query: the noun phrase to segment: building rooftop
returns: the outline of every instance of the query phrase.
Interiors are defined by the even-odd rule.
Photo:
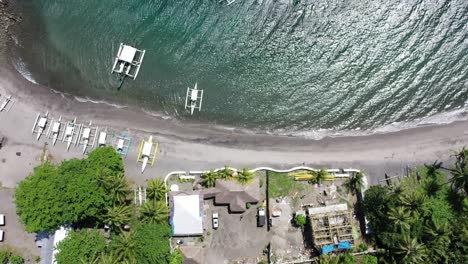
[[[188,195],[183,193],[178,193],[171,196],[171,214],[170,221],[172,228],[173,236],[197,236],[203,234],[203,213],[200,207],[201,202],[200,195],[196,194],[192,194]]]
[[[248,203],[254,204],[259,202],[261,198],[258,178],[255,178],[250,184],[246,185],[240,185],[237,181],[233,180],[216,180],[216,187],[203,190],[202,192],[205,200],[206,199],[214,198],[215,204],[222,205],[228,205],[231,212],[241,213],[247,210],[246,205]]]

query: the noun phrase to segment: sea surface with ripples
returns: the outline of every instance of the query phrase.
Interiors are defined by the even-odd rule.
[[[137,106],[149,111],[159,112],[181,120],[191,119],[196,121],[282,133],[317,131],[365,131],[440,115],[443,121],[445,112],[464,111],[468,93],[468,1],[431,1],[309,0],[238,0],[230,6],[216,0],[135,0],[131,1],[99,0],[25,0],[14,4],[15,11],[22,15],[24,21],[18,26],[15,53],[36,82],[73,95]],[[114,80],[110,73],[113,59],[121,42],[146,50],[145,58],[137,80],[126,80],[121,90],[116,89]],[[202,111],[191,117],[183,108],[187,87],[196,83],[204,92]]]

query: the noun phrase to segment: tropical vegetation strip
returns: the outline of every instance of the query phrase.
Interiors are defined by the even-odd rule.
[[[124,168],[120,155],[111,147],[95,149],[86,159],[76,159],[66,160],[57,165],[46,162],[35,168],[34,172],[18,185],[15,195],[18,215],[28,232],[38,232],[47,231],[52,233],[62,225],[69,225],[73,229],[65,239],[58,244],[56,257],[57,263],[182,263],[183,259],[179,251],[175,251],[171,254],[168,240],[171,235],[171,230],[167,220],[169,215],[169,210],[164,200],[166,189],[162,180],[156,179],[149,183],[148,194],[148,201],[141,207],[134,206],[130,197],[130,188],[127,179],[124,175]]]
[[[289,172],[269,172],[268,192],[273,211],[283,208],[290,212],[286,217],[293,216],[292,221],[286,224],[280,220],[273,221],[273,228],[283,228],[288,235],[291,230],[291,224],[304,234],[304,241],[312,246],[311,260],[319,264],[334,263],[468,263],[468,151],[463,149],[456,154],[454,165],[445,167],[439,162],[413,169],[408,176],[396,181],[388,181],[386,186],[376,185],[364,190],[365,175],[357,170],[344,179],[338,179],[324,168],[316,171],[300,170]],[[169,209],[165,200],[168,190],[164,181],[158,178],[148,181],[146,189],[147,199],[141,206],[134,205],[121,158],[111,147],[97,149],[89,154],[87,158],[66,160],[57,165],[46,162],[35,168],[33,173],[17,185],[15,196],[18,216],[28,232],[53,232],[63,226],[72,228],[66,237],[57,246],[56,263],[184,263],[183,253],[178,249],[172,250],[169,241],[172,235],[169,219]],[[352,249],[334,250],[327,254],[320,255],[320,248],[307,239],[306,234],[314,234],[311,222],[321,218],[306,213],[304,207],[319,209],[326,204],[325,198],[350,207],[350,228],[355,244]],[[250,188],[255,180],[262,190],[264,178],[256,179],[257,174],[247,168],[237,171],[227,166],[223,169],[203,172],[198,182],[205,188],[210,188],[228,181],[236,181],[242,186]],[[0,263],[24,263],[22,257],[13,250],[0,248]],[[352,224],[354,217],[360,221],[361,236]],[[319,207],[302,203],[308,200],[319,202]],[[223,219],[223,224],[229,221],[244,221],[242,217],[234,219]],[[179,178],[181,184],[196,186],[197,182],[188,184]],[[290,201],[292,206],[288,209],[288,204],[283,201]],[[247,211],[251,204],[246,204]]]

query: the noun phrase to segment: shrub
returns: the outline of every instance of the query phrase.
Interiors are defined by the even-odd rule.
[[[368,245],[366,244],[361,244],[357,247],[357,251],[360,252],[367,251],[368,249]]]
[[[104,252],[106,248],[106,241],[103,235],[99,231],[95,230],[88,230],[84,229],[79,231],[70,231],[67,237],[63,240],[57,245],[58,252],[56,256],[57,263],[73,263],[79,260],[89,262],[98,255]]]
[[[0,253],[0,264],[6,264],[11,254],[11,252],[5,250],[1,250]]]
[[[24,262],[24,258],[22,256],[16,255],[12,255],[14,256],[11,256],[9,260],[10,264],[23,264]]]
[[[378,258],[376,256],[370,255],[364,255],[362,258],[362,263],[365,264],[377,264],[378,262]]]
[[[170,260],[169,264],[182,264],[184,260],[184,256],[180,250],[181,249],[175,249],[171,256],[171,260]]]
[[[164,224],[151,223],[147,224],[142,224],[136,227],[134,236],[135,244],[136,259],[136,263],[141,264],[163,263],[167,263],[171,260],[170,247],[168,240],[171,235],[171,229],[169,225],[165,223]]]
[[[296,215],[294,220],[295,220],[296,225],[301,226],[299,227],[304,227],[304,224],[305,226],[307,220],[305,216],[303,215]]]

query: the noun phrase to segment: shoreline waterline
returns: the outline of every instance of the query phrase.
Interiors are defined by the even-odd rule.
[[[52,92],[58,94],[63,98],[67,97],[75,100],[80,103],[85,103],[100,104],[118,109],[127,108],[131,108],[141,112],[146,115],[167,120],[176,120],[176,122],[186,122],[213,127],[220,130],[224,130],[229,133],[234,130],[248,134],[262,134],[274,136],[296,137],[301,138],[315,140],[320,140],[328,137],[330,138],[351,137],[370,136],[376,134],[383,134],[421,127],[446,125],[455,122],[468,120],[468,100],[464,106],[448,111],[434,114],[429,116],[401,122],[396,122],[371,129],[363,130],[358,128],[353,130],[337,130],[327,129],[291,130],[280,129],[274,130],[251,129],[243,127],[237,127],[226,125],[217,125],[209,122],[197,121],[192,122],[186,119],[181,119],[158,111],[154,111],[130,105],[119,104],[115,102],[91,98],[87,96],[82,97],[55,90],[50,87],[45,87]],[[44,86],[37,83],[32,77],[31,73],[14,63],[14,69],[28,81],[35,85]]]

